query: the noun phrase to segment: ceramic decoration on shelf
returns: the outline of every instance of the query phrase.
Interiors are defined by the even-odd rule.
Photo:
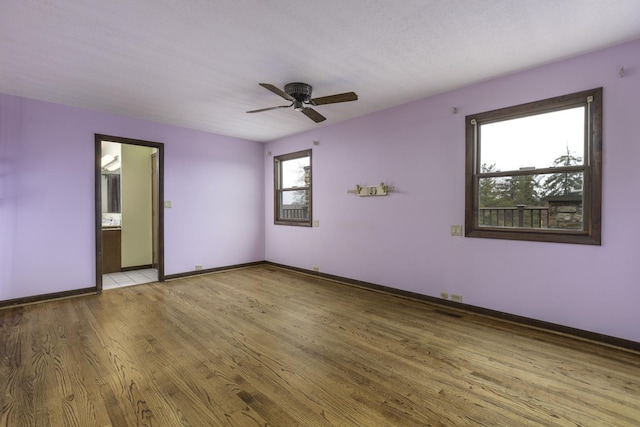
[[[395,187],[386,185],[383,181],[379,185],[373,186],[363,186],[356,184],[356,188],[346,191],[352,194],[356,194],[361,197],[378,196],[385,196],[389,193],[395,191]]]

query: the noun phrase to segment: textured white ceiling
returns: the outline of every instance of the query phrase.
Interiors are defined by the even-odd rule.
[[[640,0],[321,0],[232,0],[0,0],[0,92],[120,114],[259,141],[267,141],[362,115],[508,73],[640,38]],[[280,97],[257,85],[262,81],[281,87],[294,80],[313,84],[315,97],[353,91],[359,95],[359,101],[315,107],[328,119],[319,125],[291,108],[246,115],[247,110],[287,104]]]

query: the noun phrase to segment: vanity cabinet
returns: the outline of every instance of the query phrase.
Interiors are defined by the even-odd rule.
[[[102,270],[103,274],[117,272],[121,272],[121,229],[117,227],[110,228],[105,226],[102,230]]]

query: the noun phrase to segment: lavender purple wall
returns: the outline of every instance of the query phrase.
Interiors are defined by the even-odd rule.
[[[492,80],[342,123],[268,143],[265,148],[273,156],[313,147],[313,212],[320,225],[317,229],[273,225],[272,157],[265,159],[265,203],[266,260],[327,273],[438,297],[441,291],[462,295],[465,303],[640,342],[640,229],[636,226],[640,211],[637,165],[640,154],[640,139],[638,129],[640,90],[640,40],[616,47]],[[450,224],[464,224],[465,115],[599,87],[604,87],[604,109],[603,246],[592,246],[450,237]],[[400,190],[386,197],[360,198],[346,192],[357,184],[376,184],[383,180]],[[618,71],[624,66],[626,74],[621,78]],[[451,114],[451,107],[458,107],[458,114]]]
[[[94,286],[93,135],[98,133],[165,142],[165,199],[173,202],[173,208],[165,210],[165,272],[171,274],[192,271],[197,263],[209,268],[265,259],[307,269],[317,266],[324,272],[435,296],[444,291],[463,295],[463,302],[640,342],[640,264],[637,260],[640,231],[635,225],[640,207],[635,169],[640,150],[636,125],[640,95],[640,40],[602,51],[475,85],[318,130],[275,141],[267,145],[118,116],[0,94],[0,301]],[[604,126],[603,243],[601,247],[450,237],[450,225],[464,223],[464,115],[583,90],[604,86]],[[272,157],[264,157],[264,150],[276,155],[312,147],[313,151],[314,217],[320,221],[318,229],[272,225]],[[375,184],[383,179],[400,190],[387,197],[359,198],[345,192],[357,184]],[[617,74],[622,65],[627,70],[623,79]],[[453,105],[459,109],[457,116],[449,113]]]
[[[98,133],[165,143],[165,200],[171,200],[173,207],[165,210],[165,275],[193,271],[197,263],[209,268],[264,260],[264,241],[263,144],[119,116],[0,94],[0,301],[95,286],[94,175],[94,134]]]

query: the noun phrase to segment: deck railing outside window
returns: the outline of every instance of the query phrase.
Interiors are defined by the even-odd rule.
[[[299,208],[283,208],[281,218],[284,219],[308,219],[308,207],[303,207]]]
[[[547,228],[549,223],[549,207],[528,207],[524,205],[519,205],[516,207],[482,207],[478,209],[478,226],[483,227],[507,227],[530,228]]]

